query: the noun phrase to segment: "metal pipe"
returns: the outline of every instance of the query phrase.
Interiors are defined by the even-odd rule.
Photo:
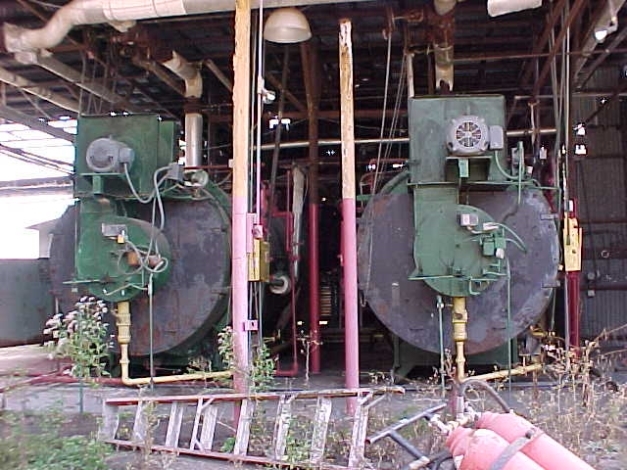
[[[466,376],[465,371],[465,364],[466,362],[464,350],[465,343],[468,337],[467,332],[468,314],[466,308],[466,301],[465,297],[453,297],[453,313],[452,317],[453,329],[453,337],[456,347],[456,358],[455,360],[457,368],[457,381],[462,382]]]
[[[415,89],[414,66],[414,53],[408,52],[406,53],[407,65],[407,74],[406,78],[407,82],[408,98],[414,97],[415,93]]]
[[[321,343],[319,324],[320,320],[319,249],[319,151],[319,126],[318,117],[320,93],[320,83],[317,77],[317,55],[309,42],[301,44],[301,55],[307,104],[308,122],[309,151],[308,160],[309,164],[308,175],[309,196],[308,219],[309,223],[308,227],[309,243],[308,255],[309,271],[309,308],[310,330],[310,373],[315,374],[320,373],[321,365],[320,349]]]
[[[395,137],[393,138],[378,138],[356,139],[354,141],[355,145],[368,145],[381,143],[398,144],[405,144],[409,143],[409,137]],[[301,141],[281,142],[280,149],[307,148],[310,144],[309,140],[299,140]],[[521,137],[533,134],[533,131],[529,129],[515,129],[506,132],[507,137]],[[342,138],[337,139],[318,139],[318,146],[338,146],[342,144]],[[549,135],[557,133],[555,128],[543,128],[535,131],[541,135]],[[275,144],[271,144],[263,144],[260,150],[265,151],[274,150]]]
[[[130,304],[127,300],[117,303],[117,311],[115,315],[118,332],[118,343],[120,347],[120,358],[119,362],[121,370],[121,383],[127,386],[134,386],[147,385],[153,383],[169,383],[183,381],[201,380],[221,378],[229,378],[232,374],[228,371],[220,372],[184,374],[164,376],[136,378],[130,378],[129,373],[129,367],[130,361],[128,352],[131,339],[131,321]]]
[[[186,145],[185,158],[185,167],[197,167],[202,165],[202,148],[203,126],[203,118],[202,114],[195,112],[190,112],[185,114],[185,141]]]
[[[398,138],[387,138],[381,139],[377,138],[369,139],[360,139],[354,140],[355,144],[376,144],[380,142],[385,143],[409,143],[409,137],[400,137]],[[309,146],[309,140],[303,140],[301,141],[283,142],[280,144],[281,148],[289,149],[290,148],[304,148]],[[318,146],[338,146],[342,144],[342,138],[337,139],[318,139]],[[274,150],[274,144],[264,144],[260,147],[262,151]]]
[[[38,86],[36,83],[31,81],[4,68],[0,67],[0,81],[6,83],[52,103],[64,109],[78,113],[80,112],[80,108],[78,102],[64,97],[46,88]]]
[[[343,264],[345,335],[345,362],[346,388],[359,388],[359,340],[357,266],[355,165],[354,119],[353,100],[353,59],[351,33],[352,24],[349,19],[340,19],[339,44],[341,125],[342,195],[342,242],[341,253]],[[351,414],[355,412],[356,404],[354,399],[349,399],[348,410]]]
[[[248,287],[247,232],[249,152],[250,93],[251,57],[249,33],[251,29],[251,13],[250,0],[236,0],[235,27],[235,51],[233,59],[234,77],[233,108],[233,168],[232,209],[232,311],[234,356],[236,368],[234,379],[235,390],[240,393],[245,393],[249,390],[245,374],[248,368],[249,340],[245,325],[248,318]]]
[[[532,364],[525,366],[520,366],[513,369],[505,370],[501,370],[489,373],[474,376],[470,377],[464,379],[464,382],[470,380],[481,380],[485,381],[492,380],[497,380],[509,377],[509,376],[522,375],[526,374],[530,372],[538,372],[542,370],[542,364]]]

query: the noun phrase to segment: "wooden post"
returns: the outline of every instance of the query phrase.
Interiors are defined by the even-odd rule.
[[[353,89],[353,66],[351,33],[352,25],[350,20],[344,18],[340,21],[339,44],[340,85],[341,113],[341,128],[342,194],[342,249],[344,292],[345,337],[345,353],[346,387],[354,389],[359,387],[359,342],[358,319],[357,270],[356,216],[355,161],[354,116]],[[356,401],[349,399],[348,408],[351,413],[355,411]]]
[[[233,179],[232,202],[232,306],[234,359],[235,363],[234,382],[235,390],[239,393],[248,393],[246,374],[248,367],[248,333],[246,327],[248,316],[248,268],[246,248],[247,233],[248,189],[249,128],[250,116],[250,37],[251,19],[250,0],[235,0],[235,51],[233,59],[234,76],[233,97]]]

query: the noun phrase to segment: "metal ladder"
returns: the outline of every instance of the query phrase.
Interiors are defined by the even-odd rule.
[[[322,469],[361,469],[368,465],[364,455],[369,410],[389,393],[404,393],[400,386],[374,389],[349,389],[251,394],[217,394],[121,398],[106,399],[103,404],[103,421],[99,431],[99,439],[118,446],[134,448],[148,448],[152,451],[179,454],[264,465],[291,466]],[[348,456],[340,456],[346,465],[328,461],[325,452],[334,399],[339,398],[354,399],[355,408]],[[311,415],[311,424],[306,433],[310,438],[307,459],[293,462],[293,457],[288,456],[288,437],[294,419],[296,402],[301,405],[315,401],[315,410]],[[249,453],[253,416],[257,408],[268,402],[276,402],[271,444],[264,447],[263,455]],[[218,442],[216,431],[220,423],[227,429],[218,417],[227,410],[238,416],[236,427],[226,439],[231,445],[224,445],[218,450],[214,448]],[[154,417],[159,415],[157,407],[169,407],[166,432],[155,432],[161,421],[155,426]],[[134,416],[132,427],[127,430],[120,426],[122,410],[130,408]],[[261,438],[269,434],[270,429],[257,429]],[[192,429],[183,435],[181,431],[188,423]],[[333,456],[336,462],[339,456]]]

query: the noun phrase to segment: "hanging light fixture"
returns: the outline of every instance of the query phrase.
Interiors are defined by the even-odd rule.
[[[303,42],[311,38],[311,31],[306,17],[301,11],[292,7],[287,8],[281,8],[274,11],[266,20],[263,35],[264,39],[271,42],[287,44]]]

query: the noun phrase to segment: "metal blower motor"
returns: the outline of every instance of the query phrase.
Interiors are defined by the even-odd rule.
[[[504,138],[504,98],[500,96],[453,96],[411,99],[409,104],[410,152],[406,170],[388,182],[380,192],[370,199],[359,225],[359,282],[364,298],[382,323],[409,345],[435,353],[454,344],[450,310],[446,306],[452,298],[464,298],[468,316],[466,352],[471,355],[491,350],[505,344],[535,323],[546,309],[557,281],[559,245],[556,227],[550,206],[542,192],[525,173],[517,173],[507,163]],[[438,305],[444,317],[440,323]]]

